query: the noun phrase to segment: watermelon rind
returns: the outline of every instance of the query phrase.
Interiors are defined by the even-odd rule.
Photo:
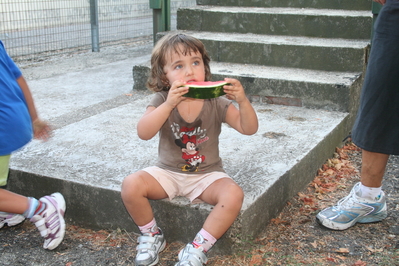
[[[189,89],[188,93],[187,93],[182,96],[187,97],[199,99],[208,99],[220,97],[221,96],[226,94],[223,90],[223,86],[228,84],[230,83],[224,82],[209,82],[209,85],[205,84],[204,85],[192,84],[186,84],[185,86],[189,87]]]

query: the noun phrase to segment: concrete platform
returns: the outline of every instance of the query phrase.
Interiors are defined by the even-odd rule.
[[[150,141],[139,140],[136,133],[136,123],[143,113],[151,96],[149,92],[132,90],[132,66],[148,61],[152,46],[149,42],[129,49],[124,48],[128,58],[117,60],[109,54],[110,61],[104,60],[108,56],[91,53],[47,62],[38,66],[27,66],[23,69],[33,93],[39,113],[43,119],[49,120],[54,126],[54,136],[47,142],[33,141],[12,156],[9,189],[16,192],[37,197],[57,191],[63,193],[67,202],[66,222],[94,228],[119,228],[139,232],[125,210],[120,197],[120,186],[124,176],[155,163],[157,155],[158,137]],[[215,248],[215,253],[228,253],[244,239],[256,236],[272,218],[276,216],[290,198],[313,179],[317,170],[332,153],[347,133],[348,113],[255,103],[254,104],[260,123],[259,131],[253,136],[243,136],[227,126],[223,127],[220,142],[220,149],[226,171],[244,188],[245,196],[243,208],[237,220]],[[159,225],[164,229],[167,240],[187,242],[192,239],[213,207],[206,204],[190,205],[187,200],[179,198],[170,202],[166,200],[152,202]],[[56,67],[55,73],[48,72]]]

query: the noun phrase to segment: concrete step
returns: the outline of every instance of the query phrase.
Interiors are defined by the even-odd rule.
[[[371,11],[318,9],[305,8],[267,8],[216,6],[197,6],[195,7],[178,9],[177,16],[177,29],[183,30],[217,32],[244,33],[248,33],[270,35],[284,35],[326,38],[361,39],[370,39],[372,20],[372,16]]]
[[[222,80],[226,77],[230,77],[239,79],[246,90],[247,95],[251,96],[254,101],[259,101],[267,103],[274,103],[335,111],[348,112],[353,108],[353,100],[356,96],[362,72],[331,72],[314,70],[287,68],[263,66],[257,65],[211,62],[211,70],[213,80]],[[143,64],[134,66],[134,90],[146,90],[145,85],[150,67],[150,62],[148,61]]]
[[[105,107],[97,113],[86,117],[74,116],[80,109],[64,110],[63,102],[56,98],[51,101],[57,92],[63,94],[63,88],[75,86],[75,91],[79,91],[79,87],[67,82],[61,87],[57,87],[56,77],[46,81],[47,86],[39,88],[43,83],[31,82],[37,94],[46,95],[47,105],[39,107],[44,117],[52,117],[51,112],[55,111],[60,115],[74,119],[57,128],[52,139],[45,143],[34,141],[12,156],[9,189],[20,194],[38,197],[56,191],[61,192],[65,197],[68,208],[66,214],[67,222],[96,229],[111,228],[139,232],[123,206],[120,195],[120,185],[126,175],[155,163],[157,155],[158,136],[148,142],[138,139],[136,132],[136,124],[143,113],[151,97],[147,92],[135,92],[130,95],[119,95],[125,99],[124,105],[117,97],[108,99],[104,105],[100,103],[86,106],[84,110],[97,109],[99,105]],[[225,169],[238,183],[243,189],[245,193],[244,205],[235,223],[213,249],[212,254],[231,253],[238,247],[240,242],[254,237],[259,234],[272,218],[276,216],[290,199],[313,179],[317,170],[333,152],[347,134],[348,113],[315,110],[298,107],[253,103],[259,118],[260,129],[254,136],[243,136],[227,126],[223,126],[220,138],[221,156],[224,160]],[[151,202],[159,225],[163,228],[168,241],[190,242],[199,229],[213,207],[207,204],[191,205],[183,198],[178,198],[172,201],[164,200]],[[102,87],[100,78],[97,82],[91,83],[92,92],[96,93]],[[67,101],[82,104],[82,98],[77,93]],[[83,84],[87,79],[87,75],[83,75],[79,77]],[[53,117],[50,121],[57,121],[59,117]]]
[[[291,7],[308,8],[331,9],[358,10],[371,10],[371,1],[359,0],[197,0],[197,5],[233,6],[248,7]]]
[[[197,31],[182,31],[199,39],[203,42],[210,56],[213,61],[271,66],[308,69],[344,72],[353,72],[362,71],[364,66],[367,48],[369,44],[369,40],[353,40],[301,37],[299,36],[285,36],[267,35],[211,32]],[[158,33],[161,36],[165,33]]]

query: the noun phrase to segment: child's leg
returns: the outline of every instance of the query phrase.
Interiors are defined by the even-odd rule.
[[[199,197],[200,199],[209,204],[214,205],[213,209],[205,221],[203,228],[214,237],[218,239],[226,232],[233,223],[240,212],[244,197],[244,194],[240,186],[231,179],[227,178],[223,178],[212,183]]]
[[[12,217],[3,215],[0,215],[0,228],[6,223],[10,225],[16,225],[17,223],[12,224],[13,221],[18,218],[21,223],[25,218],[29,218],[36,226],[45,239],[43,247],[51,250],[57,247],[63,239],[65,232],[65,224],[63,216],[66,208],[63,196],[59,193],[55,193],[49,196],[42,197],[40,200],[34,198],[26,197],[0,188],[0,210],[8,213],[23,214]]]
[[[25,205],[28,201],[28,199],[22,196],[8,191],[0,188],[0,229],[6,224],[9,226],[13,226],[17,225],[21,223],[25,220],[25,217],[21,215],[24,211],[23,210]]]
[[[207,218],[201,230],[197,234],[192,243],[186,245],[186,246],[179,254],[179,261],[176,266],[191,264],[200,265],[206,264],[207,260],[206,253],[214,244],[229,228],[235,220],[240,211],[244,197],[242,189],[230,178],[222,178],[211,184],[199,197],[201,200],[215,206]]]
[[[123,182],[121,192],[122,199],[127,210],[137,226],[143,226],[151,222],[154,218],[151,206],[148,199],[154,200],[167,198],[168,196],[164,189],[162,187],[157,180],[148,173],[144,171],[139,171],[126,177]]]
[[[4,189],[0,189],[0,211],[17,214],[20,214],[29,219],[34,215],[43,211],[46,206],[40,201],[34,198],[28,197],[14,193]]]
[[[17,214],[23,214],[27,209],[29,207],[28,202],[28,198],[18,194],[10,192],[4,189],[0,189],[0,211],[5,212]],[[9,164],[11,155],[4,155],[0,157],[0,186],[4,186],[7,184],[9,169]]]
[[[8,178],[9,171],[9,167],[10,155],[4,155],[0,157],[0,229],[6,224],[9,226],[14,226],[24,221],[25,217],[21,215],[26,209],[28,204],[28,200],[26,197],[13,193],[1,188],[2,186],[6,186]]]
[[[162,251],[166,244],[162,231],[158,228],[155,220],[153,214],[149,199],[154,199],[152,200],[167,198],[168,195],[156,179],[148,173],[144,171],[140,171],[125,178],[123,182],[121,191],[122,199],[127,210],[136,224],[139,228],[142,234],[138,239],[137,253],[135,260],[135,265],[146,266],[156,265],[158,263],[159,259],[158,253]]]
[[[66,208],[65,200],[60,193],[54,193],[51,195],[42,197],[38,200],[31,197],[26,197],[0,188],[0,229],[5,223],[10,226],[18,224],[27,218],[34,223],[40,232],[41,236],[45,238],[43,248],[52,250],[60,244],[64,237],[65,231],[65,226],[64,215]],[[6,156],[0,156],[0,183],[2,187],[7,184],[8,170],[10,155]]]
[[[28,198],[24,196],[14,193],[4,189],[0,189],[0,211],[18,214],[23,214],[28,208],[29,207]]]

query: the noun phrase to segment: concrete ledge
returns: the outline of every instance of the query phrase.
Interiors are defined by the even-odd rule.
[[[354,11],[326,9],[300,8],[286,8],[276,7],[272,8],[248,7],[236,6],[238,7],[226,6],[221,7],[215,6],[197,6],[190,8],[179,8],[177,14],[177,27],[184,30],[197,31],[241,33],[248,33],[270,35],[302,36],[324,38],[363,39],[370,39],[370,30],[372,27],[372,15],[370,11]],[[358,30],[353,31],[354,28]]]
[[[309,8],[332,9],[359,10],[371,10],[371,4],[369,1],[359,0],[348,1],[336,0],[266,0],[262,1],[258,0],[197,0],[197,5],[205,5],[228,6],[255,7],[305,7]]]
[[[241,64],[250,64],[294,68],[311,69],[329,71],[336,71],[351,72],[362,71],[365,59],[365,48],[369,45],[369,40],[353,40],[322,38],[314,38],[295,36],[289,36],[267,35],[216,32],[194,31],[180,31],[197,38],[203,42],[209,54],[213,61],[222,62],[227,62]]]
[[[240,81],[246,90],[247,95],[254,96],[258,96],[262,102],[268,102],[268,97],[276,97],[292,99],[298,99],[302,107],[328,110],[346,112],[350,111],[351,106],[358,98],[351,97],[354,86],[362,77],[362,72],[332,72],[315,70],[286,68],[255,65],[249,64],[239,64],[216,62],[211,62],[212,80],[222,80],[226,77],[236,78]],[[150,63],[148,61],[140,65],[134,65],[133,70],[135,83],[133,90],[146,91],[145,84],[149,74],[150,68]],[[355,91],[360,90],[356,86]]]

